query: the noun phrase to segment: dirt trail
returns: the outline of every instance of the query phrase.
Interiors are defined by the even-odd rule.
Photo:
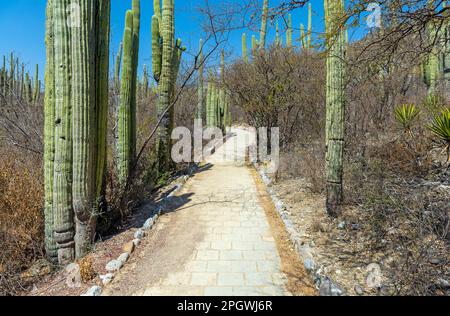
[[[273,218],[274,214],[264,199],[260,184],[256,186],[254,174],[251,169],[245,165],[245,139],[250,139],[248,132],[243,129],[233,129],[231,136],[206,162],[199,172],[191,179],[177,196],[171,210],[162,216],[142,245],[127,265],[104,291],[104,295],[123,295],[152,296],[156,295],[193,296],[211,295],[226,296],[308,295],[313,293],[305,280],[307,279],[299,262],[294,257],[285,241],[285,234]],[[299,281],[303,286],[291,286]]]

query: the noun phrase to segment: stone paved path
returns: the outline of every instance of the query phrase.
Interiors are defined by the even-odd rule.
[[[285,277],[280,270],[280,257],[266,215],[258,199],[257,190],[250,170],[242,164],[245,156],[244,143],[246,132],[242,130],[235,130],[235,135],[211,157],[207,159],[207,169],[191,179],[179,195],[190,197],[184,205],[170,213],[162,216],[158,234],[167,238],[158,248],[146,250],[147,254],[137,261],[128,273],[139,279],[147,279],[127,288],[128,294],[148,296],[161,295],[203,296],[264,296],[287,295],[285,288]],[[123,293],[125,287],[120,285],[126,278],[119,279],[112,294]],[[147,264],[162,267],[158,276],[158,269],[153,269],[149,272],[141,266]],[[145,274],[156,274],[151,278]],[[226,160],[221,158],[227,154]],[[186,226],[180,230],[180,225]]]

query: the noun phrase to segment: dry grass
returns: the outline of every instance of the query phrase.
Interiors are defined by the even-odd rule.
[[[1,246],[0,257],[0,295],[15,294],[22,289],[23,283],[17,275],[31,264],[35,260],[43,256],[43,240],[44,222],[42,206],[43,202],[43,183],[40,159],[36,158],[24,157],[14,150],[0,152],[0,159],[2,163],[0,169],[0,242]]]

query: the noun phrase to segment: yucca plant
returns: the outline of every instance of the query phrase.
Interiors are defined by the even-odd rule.
[[[400,123],[406,133],[411,133],[414,121],[416,120],[420,113],[420,110],[413,104],[402,104],[404,105],[397,106],[394,111],[395,117],[398,123]]]
[[[447,152],[447,162],[450,162],[450,107],[449,109],[444,110],[441,115],[435,115],[431,123],[427,127],[439,140],[443,142]]]

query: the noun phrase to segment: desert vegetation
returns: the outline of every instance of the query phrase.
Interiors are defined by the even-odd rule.
[[[0,77],[0,295],[25,294],[35,280],[54,269],[81,260],[94,251],[96,242],[109,234],[139,207],[144,198],[165,185],[174,174],[185,168],[188,164],[175,164],[171,158],[173,129],[181,125],[193,131],[196,122],[203,122],[204,127],[221,129],[225,134],[233,124],[280,129],[281,159],[279,169],[272,176],[275,188],[295,187],[289,191],[295,216],[307,218],[301,211],[303,199],[319,201],[312,229],[327,234],[321,246],[329,252],[330,260],[339,260],[347,266],[376,262],[382,265],[386,281],[366,294],[383,295],[449,295],[450,205],[450,109],[449,78],[450,21],[446,0],[383,1],[380,24],[355,40],[351,38],[351,29],[363,28],[362,15],[370,1],[324,0],[323,16],[318,17],[310,1],[247,1],[235,5],[237,10],[206,4],[199,10],[206,21],[198,47],[186,47],[178,37],[174,0],[154,0],[150,39],[141,37],[141,0],[132,0],[126,13],[122,41],[114,54],[110,43],[111,0],[78,0],[79,20],[71,20],[68,0],[47,0],[46,23],[46,61],[43,85],[39,79],[39,66],[35,67],[33,76],[13,53],[4,57]],[[238,28],[243,30],[239,57],[228,58],[226,41]],[[139,52],[142,41],[151,42],[151,68],[144,65],[141,74]],[[294,27],[292,17],[298,8],[304,8],[308,14],[307,26]],[[323,21],[324,31],[314,30],[315,18]],[[35,265],[45,268],[29,275]],[[240,15],[252,11],[251,19]],[[258,35],[248,36],[256,27]],[[79,24],[74,28],[68,21]]]

